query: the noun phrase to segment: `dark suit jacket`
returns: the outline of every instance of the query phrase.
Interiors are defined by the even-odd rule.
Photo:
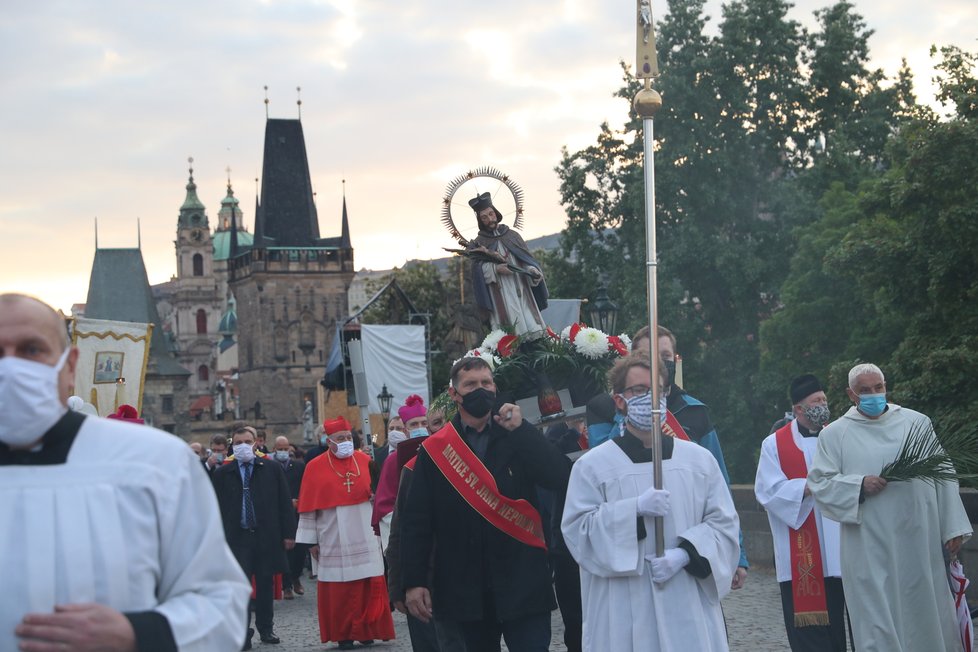
[[[435,466],[425,448],[419,452],[404,503],[398,507],[400,524],[401,586],[404,590],[420,586],[431,588],[434,610],[449,619],[464,621],[481,620],[490,611],[484,602],[487,597],[493,600],[496,617],[503,622],[546,612],[556,608],[546,550],[520,543],[492,526],[467,503]],[[494,477],[500,492],[506,497],[526,500],[539,509],[536,484],[559,492],[566,490],[571,463],[531,425],[525,421],[512,433],[493,423],[484,464]],[[434,549],[434,577],[429,579],[430,559]],[[458,416],[452,422],[461,434],[462,426]]]
[[[282,466],[289,489],[291,499],[298,499],[301,483],[305,468],[305,464],[303,461],[291,460],[286,465]]]
[[[282,540],[295,538],[297,524],[288,485],[280,463],[256,456],[250,485],[257,523],[256,532],[260,557],[265,567],[256,570],[266,573],[286,572],[289,568]],[[245,535],[241,527],[242,497],[242,481],[238,463],[233,461],[216,469],[212,476],[227,541],[233,552],[237,552]]]

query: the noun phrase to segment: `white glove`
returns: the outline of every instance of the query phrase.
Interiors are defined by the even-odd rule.
[[[645,516],[667,516],[670,510],[670,504],[669,500],[670,492],[667,490],[658,490],[653,487],[648,489],[637,498],[637,510],[640,515]]]
[[[653,581],[657,583],[664,583],[670,579],[681,570],[688,565],[690,558],[687,552],[681,548],[670,548],[665,550],[663,557],[648,556],[646,557],[651,563]]]

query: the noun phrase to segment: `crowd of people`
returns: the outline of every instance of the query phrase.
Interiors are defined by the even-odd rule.
[[[608,377],[610,391],[589,401],[586,417],[553,424],[543,432],[525,419],[519,405],[499,400],[492,369],[483,357],[464,357],[451,368],[447,408],[429,409],[420,395],[407,396],[389,421],[386,442],[375,448],[341,415],[326,415],[316,444],[306,450],[274,432],[240,421],[200,446],[143,425],[131,409],[104,420],[68,409],[77,357],[58,313],[35,298],[0,294],[0,539],[3,543],[0,650],[234,650],[281,642],[274,620],[274,599],[303,596],[306,573],[314,577],[320,640],[348,650],[395,638],[393,610],[405,614],[414,651],[499,652],[502,640],[512,652],[542,652],[551,646],[551,611],[560,607],[566,649],[605,652],[729,649],[721,599],[747,582],[748,564],[718,435],[707,407],[675,383],[676,338],[664,327],[655,334],[659,383],[652,383],[652,333],[646,328],[635,335],[632,354],[618,360]],[[962,650],[946,568],[972,530],[955,482],[886,482],[879,470],[897,455],[909,432],[931,427],[927,416],[887,401],[884,374],[873,364],[860,364],[848,374],[850,409],[833,422],[820,380],[806,373],[789,383],[792,417],[778,422],[762,444],[754,489],[770,520],[787,637],[792,650],[847,650],[847,632],[859,651]],[[660,488],[654,486],[652,450],[656,419],[663,434]],[[662,401],[653,401],[654,385],[662,387]]]

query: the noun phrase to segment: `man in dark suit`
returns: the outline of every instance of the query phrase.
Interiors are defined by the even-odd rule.
[[[281,465],[286,478],[294,512],[297,505],[301,483],[305,468],[305,462],[293,458],[290,454],[290,442],[286,436],[278,436],[274,441],[274,448],[271,455],[273,459]],[[297,543],[287,555],[289,562],[289,571],[282,576],[283,598],[287,600],[294,599],[294,595],[304,595],[304,589],[301,583],[301,577],[308,545]]]
[[[233,454],[226,463],[215,471],[212,478],[220,509],[226,538],[232,552],[245,573],[255,581],[255,596],[252,605],[255,615],[255,625],[263,643],[276,644],[280,642],[273,630],[273,574],[288,573],[289,569],[286,553],[293,548],[297,524],[286,478],[281,465],[255,453],[257,433],[253,427],[240,422],[231,428]],[[251,649],[251,641],[254,631],[249,627],[243,650]]]
[[[211,436],[209,453],[206,458],[202,460],[202,464],[209,475],[212,475],[216,469],[222,466],[227,456],[227,435],[220,433]]]

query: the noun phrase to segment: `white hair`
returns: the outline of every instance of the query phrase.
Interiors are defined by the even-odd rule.
[[[858,377],[865,374],[878,374],[885,383],[885,378],[881,369],[873,363],[863,363],[855,366],[849,371],[848,378],[848,384],[851,389],[855,390]]]

